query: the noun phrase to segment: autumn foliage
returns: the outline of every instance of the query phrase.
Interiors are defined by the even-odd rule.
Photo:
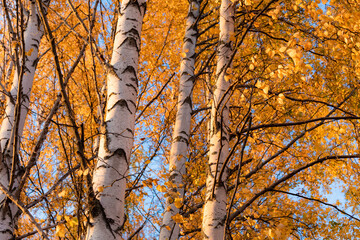
[[[0,174],[0,239],[96,239],[96,229],[105,229],[110,239],[360,239],[359,192],[357,185],[359,179],[360,109],[360,5],[357,1],[329,0],[166,0],[161,1],[125,0],[121,1],[103,0],[2,0],[0,20],[0,87],[1,91]]]

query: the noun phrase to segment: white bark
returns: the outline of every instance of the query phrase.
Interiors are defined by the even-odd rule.
[[[20,100],[20,115],[18,127],[18,132],[19,140],[22,135],[26,117],[28,110],[31,91],[38,57],[38,51],[41,38],[43,35],[43,31],[37,16],[34,2],[31,3],[30,16],[26,29],[24,33],[25,53],[27,53],[24,60],[22,60],[24,65],[24,71],[21,83],[22,98]],[[15,107],[19,85],[19,76],[16,68],[10,92],[11,97],[7,96],[6,107],[0,130],[0,143],[3,160],[0,166],[0,183],[4,186],[9,187],[10,175],[13,155],[12,148],[14,135],[13,137],[12,134],[15,116]],[[18,208],[11,202],[4,204],[4,201],[7,199],[5,194],[1,191],[0,196],[0,240],[5,240],[12,239],[14,229],[16,226],[17,219],[16,215]],[[10,192],[16,188],[16,179],[20,176],[15,176],[15,181]],[[15,175],[19,175],[19,168],[15,171]]]
[[[183,199],[184,194],[183,181],[183,176],[186,172],[186,166],[185,166],[187,155],[190,130],[192,106],[192,93],[194,81],[195,59],[195,50],[198,32],[197,27],[197,19],[199,16],[200,6],[201,0],[193,0],[188,2],[190,3],[186,26],[183,49],[184,56],[181,62],[180,69],[180,81],[178,101],[177,112],[170,154],[170,160],[169,165],[170,177],[173,187],[170,191],[170,195],[167,199],[159,240],[173,240],[178,239],[180,230],[179,224],[175,223],[172,217],[179,213],[179,209],[174,204],[174,200],[177,198]]]
[[[224,229],[226,214],[226,204],[227,196],[225,186],[226,170],[222,176],[219,180],[220,171],[229,152],[229,135],[228,131],[229,119],[229,108],[228,104],[229,96],[226,92],[231,84],[226,76],[226,69],[230,66],[231,56],[233,52],[231,39],[234,33],[234,22],[235,8],[234,3],[230,0],[222,0],[220,10],[220,40],[218,48],[218,54],[217,69],[216,73],[217,77],[211,113],[210,152],[209,159],[209,170],[206,182],[206,194],[205,205],[203,211],[203,215],[202,230],[204,239],[220,240],[224,239]]]
[[[97,165],[94,171],[93,182],[93,188],[96,198],[92,206],[90,206],[90,222],[88,227],[86,239],[91,240],[100,240],[121,239],[121,232],[124,221],[125,193],[128,170],[134,135],[134,127],[138,85],[137,73],[138,69],[138,60],[140,48],[141,32],[142,22],[145,11],[145,0],[125,0],[122,3],[118,20],[114,43],[111,65],[114,69],[107,74],[107,101],[105,122],[101,134]]]

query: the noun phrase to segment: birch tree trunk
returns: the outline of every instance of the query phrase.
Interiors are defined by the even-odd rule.
[[[111,62],[111,71],[108,72],[107,79],[107,101],[105,122],[102,128],[97,162],[93,177],[93,190],[96,198],[90,207],[90,222],[88,227],[86,239],[91,240],[100,240],[121,239],[121,232],[124,222],[124,214],[126,182],[128,172],[131,150],[133,145],[135,116],[138,87],[137,70],[138,72],[138,60],[140,48],[142,20],[145,12],[146,0],[124,0],[121,5],[120,12],[118,19]]]
[[[18,69],[16,67],[10,92],[10,96],[7,96],[5,114],[4,114],[0,130],[0,143],[2,159],[0,166],[0,183],[8,188],[11,193],[16,189],[19,179],[21,176],[21,168],[18,162],[15,162],[14,167],[12,161],[15,153],[13,151],[15,120],[15,111],[18,94],[18,92],[21,92],[19,101],[20,107],[18,126],[18,138],[22,137],[22,134],[29,105],[30,96],[32,88],[38,57],[38,53],[40,41],[43,35],[43,31],[36,11],[35,4],[32,0],[31,4],[29,20],[24,35],[25,51],[26,55],[25,58],[20,60],[23,65],[23,75],[21,80]],[[0,240],[5,240],[12,239],[14,230],[17,224],[18,212],[16,205],[9,201],[4,193],[0,191]],[[10,182],[10,178],[12,178],[12,186],[9,186]]]
[[[224,162],[228,155],[229,151],[229,135],[228,131],[229,117],[229,93],[225,94],[230,85],[229,79],[226,75],[226,71],[230,64],[231,56],[233,52],[231,39],[234,35],[234,27],[235,5],[231,0],[222,0],[220,8],[220,33],[218,51],[218,57],[216,74],[217,78],[213,99],[211,114],[210,146],[209,163],[209,170],[206,182],[206,196],[203,214],[202,230],[204,239],[220,240],[224,239],[224,229],[226,214],[226,204],[227,196],[225,187],[226,173],[220,174],[220,171],[223,167]]]
[[[190,131],[192,104],[192,93],[194,82],[195,58],[195,51],[198,32],[197,25],[200,9],[201,0],[193,0],[189,2],[189,9],[188,13],[183,47],[182,51],[184,55],[180,67],[180,81],[178,101],[177,112],[173,135],[172,145],[171,146],[169,167],[170,175],[170,180],[173,186],[169,193],[170,196],[167,199],[159,240],[172,240],[178,239],[180,230],[179,224],[174,221],[173,217],[179,213],[179,208],[184,197],[183,176],[186,172],[186,166],[185,166],[188,148]]]

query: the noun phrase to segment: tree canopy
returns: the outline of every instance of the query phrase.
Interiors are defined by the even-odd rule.
[[[1,91],[0,168],[0,239],[88,239],[201,239],[356,239],[360,238],[359,191],[357,186],[359,179],[360,109],[359,105],[360,49],[360,6],[357,1],[331,0],[166,0],[162,1],[146,0],[2,0],[0,20],[0,87]]]

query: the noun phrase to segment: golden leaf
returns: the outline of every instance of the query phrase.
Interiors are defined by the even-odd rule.
[[[32,53],[34,49],[32,48],[31,47],[29,51],[24,54],[27,56],[31,56]]]
[[[312,45],[312,43],[310,42],[306,42],[304,46],[304,48],[307,52],[308,51],[311,49]]]
[[[176,223],[182,223],[184,220],[182,215],[178,214],[175,215],[171,217]]]
[[[286,51],[287,47],[285,46],[282,47],[278,50],[282,53]]]
[[[66,195],[66,191],[65,190],[61,191],[58,195],[60,197],[65,197]]]
[[[254,70],[255,66],[254,68],[254,64],[250,64],[249,67],[249,68],[251,71]]]
[[[245,5],[249,6],[250,5],[252,4],[252,1],[250,0],[245,0]]]
[[[174,203],[175,207],[179,209],[180,208],[182,207],[182,199],[178,198],[175,198]]]
[[[88,175],[90,170],[88,169],[90,168],[86,169],[83,173],[84,176]]]
[[[160,192],[166,192],[167,190],[167,188],[165,186],[159,185],[155,188]]]
[[[263,92],[266,94],[268,94],[269,88],[270,87],[266,85],[263,89]]]
[[[65,237],[66,231],[66,229],[64,225],[62,224],[58,225],[56,227],[56,232],[55,234],[59,237]]]
[[[104,191],[104,186],[99,186],[98,189],[99,194],[100,193]]]

